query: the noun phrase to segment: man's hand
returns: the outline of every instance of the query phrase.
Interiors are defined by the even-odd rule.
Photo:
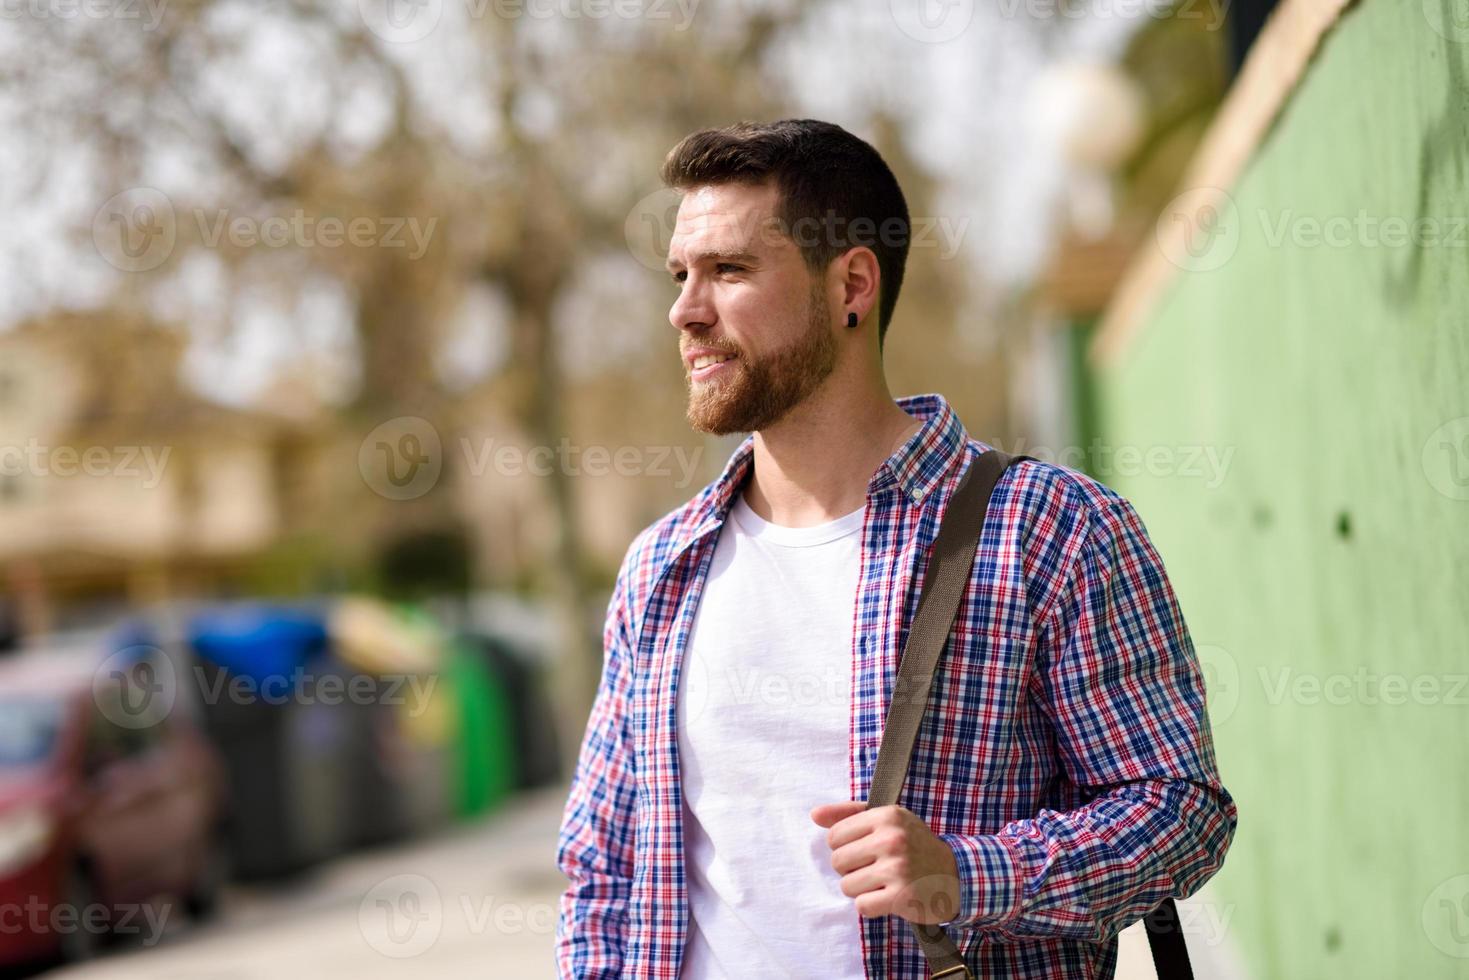
[[[831,850],[831,865],[841,876],[841,891],[855,900],[859,914],[866,918],[892,914],[924,925],[951,921],[958,913],[960,893],[956,858],[950,846],[935,834],[912,812],[900,806],[883,806],[868,811],[864,802],[853,801],[819,805],[810,812],[814,822],[827,830],[827,842]]]

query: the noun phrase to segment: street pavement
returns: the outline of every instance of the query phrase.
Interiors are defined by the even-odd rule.
[[[358,853],[324,866],[286,885],[269,888],[237,886],[230,890],[218,919],[204,927],[170,921],[159,943],[136,943],[93,962],[45,974],[48,980],[378,980],[405,977],[432,977],[436,980],[537,980],[555,977],[552,951],[557,899],[564,881],[554,864],[555,839],[566,789],[558,787],[519,796],[482,820],[397,847]],[[1200,980],[1233,980],[1240,975],[1223,942],[1230,907],[1203,900],[1185,904],[1186,933]],[[1118,980],[1148,980],[1153,977],[1144,934],[1137,925],[1123,933]]]
[[[556,977],[552,953],[557,897],[565,881],[554,865],[554,845],[565,789],[558,788],[517,797],[483,820],[398,847],[371,850],[335,861],[288,885],[269,889],[238,887],[231,890],[218,921],[202,927],[170,926],[161,943],[124,950],[86,964],[46,974],[47,980],[359,980],[412,977],[534,980]]]

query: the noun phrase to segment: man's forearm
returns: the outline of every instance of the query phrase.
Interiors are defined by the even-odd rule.
[[[561,896],[556,938],[558,975],[565,980],[612,980],[621,977],[627,925],[627,907],[631,883],[625,879],[594,875],[574,882]]]
[[[562,895],[556,933],[558,971],[563,978],[618,977],[622,967],[633,866],[634,788],[626,763],[628,757],[621,713],[616,708],[615,685],[605,683],[593,711],[564,814],[556,863],[569,880]]]
[[[614,978],[621,975],[627,923],[627,906],[631,895],[632,843],[626,832],[631,825],[631,788],[618,766],[608,764],[617,757],[603,754],[609,743],[607,726],[592,726],[565,813],[556,862],[568,879],[568,885],[561,897],[556,932],[556,956],[560,977],[580,979],[602,977]],[[589,792],[590,784],[600,782],[604,792]]]
[[[634,757],[627,727],[627,702],[631,685],[630,642],[625,628],[625,573],[620,573],[609,604],[605,630],[603,672],[582,743],[560,830],[556,862],[569,881],[561,897],[556,932],[556,957],[561,978],[615,978],[622,975],[634,862],[636,803]]]
[[[1142,781],[1121,785],[1070,812],[1044,810],[1035,818],[1010,822],[998,834],[980,836],[940,835],[954,849],[960,876],[960,910],[951,925],[1014,938],[1067,938],[1099,942],[1107,939],[1166,899],[1191,894],[1218,869],[1235,831],[1236,813],[1233,802],[1223,787],[1179,779]]]

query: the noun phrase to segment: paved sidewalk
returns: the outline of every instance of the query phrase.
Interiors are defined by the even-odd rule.
[[[557,899],[565,881],[554,865],[555,840],[566,789],[558,787],[515,799],[482,821],[397,847],[358,854],[336,861],[289,887],[232,889],[219,922],[203,928],[170,925],[162,944],[108,956],[93,963],[47,975],[67,980],[356,980],[404,977],[533,980],[555,977],[552,949]],[[1230,910],[1203,897],[1183,905],[1189,943],[1199,980],[1235,980],[1242,975],[1230,962],[1225,938]],[[1146,940],[1139,924],[1123,933],[1118,980],[1150,980],[1153,976]]]
[[[565,790],[560,787],[515,799],[482,821],[399,847],[371,851],[334,862],[290,889],[235,889],[218,923],[195,930],[173,928],[162,943],[48,975],[69,980],[374,980],[393,977],[433,977],[437,980],[500,978],[535,980],[556,976],[552,955],[556,902],[564,881],[554,864],[554,846]]]

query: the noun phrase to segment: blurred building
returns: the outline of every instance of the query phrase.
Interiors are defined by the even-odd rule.
[[[1008,365],[1013,379],[1010,413],[1030,442],[1021,451],[1054,453],[1061,463],[1099,474],[1098,444],[1101,438],[1094,387],[1086,358],[1098,324],[1137,254],[1148,249],[1157,217],[1175,192],[1231,81],[1226,38],[1201,18],[1177,16],[1152,20],[1134,35],[1118,64],[1061,63],[1048,72],[1034,94],[1034,112],[1040,124],[1056,130],[1051,141],[1061,149],[1066,174],[1055,220],[1054,246],[1023,304]]]
[[[0,335],[0,567],[20,603],[28,630],[45,626],[57,602],[118,599],[143,600],[165,597],[179,582],[216,579],[267,549],[284,530],[292,508],[290,475],[310,453],[316,437],[309,425],[295,419],[225,407],[207,401],[184,387],[178,373],[186,339],[179,331],[143,319],[114,315],[63,314],[25,323]]]

